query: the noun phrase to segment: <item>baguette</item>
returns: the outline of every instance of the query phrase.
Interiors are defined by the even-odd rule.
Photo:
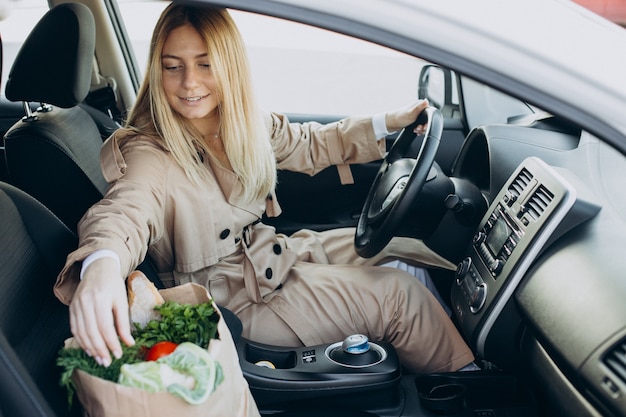
[[[137,324],[140,328],[144,328],[148,322],[154,319],[160,319],[160,314],[155,309],[155,307],[164,303],[164,300],[155,285],[139,270],[135,270],[127,277],[127,288],[131,328],[135,328],[133,324]]]

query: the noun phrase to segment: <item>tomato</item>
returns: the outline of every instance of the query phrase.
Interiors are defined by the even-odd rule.
[[[158,342],[151,347],[147,352],[145,356],[145,360],[150,361],[155,361],[160,358],[164,356],[168,355],[174,351],[178,345],[176,343],[169,341],[161,341],[163,342]]]

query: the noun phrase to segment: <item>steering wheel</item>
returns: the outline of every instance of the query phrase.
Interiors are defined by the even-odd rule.
[[[433,107],[429,107],[422,111],[416,121],[402,130],[384,159],[371,187],[361,212],[357,225],[355,235],[355,250],[361,257],[368,258],[375,256],[388,244],[395,234],[403,220],[408,213],[413,201],[417,199],[424,185],[431,176],[431,171],[443,129],[443,117],[440,111]],[[415,157],[415,143],[419,136],[414,133],[415,127],[421,124],[426,125],[423,142]]]

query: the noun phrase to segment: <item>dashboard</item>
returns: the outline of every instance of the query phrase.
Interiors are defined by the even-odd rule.
[[[468,135],[453,169],[454,176],[468,180],[477,185],[490,204],[480,223],[464,259],[459,263],[451,292],[452,307],[460,328],[478,356],[506,368],[526,374],[547,402],[563,416],[626,415],[626,281],[623,277],[626,265],[623,243],[626,233],[626,191],[621,183],[626,164],[624,156],[587,133],[550,126],[493,125],[476,128]]]
[[[600,207],[589,199],[590,195],[585,186],[564,171],[560,172],[536,157],[529,157],[520,164],[493,201],[473,238],[470,254],[461,261],[457,269],[451,294],[453,310],[464,332],[474,346],[479,356],[486,356],[489,338],[500,340],[503,336],[500,326],[506,332],[509,322],[499,323],[504,311],[512,301],[513,294],[531,265],[546,246],[571,228],[591,218],[599,211]]]

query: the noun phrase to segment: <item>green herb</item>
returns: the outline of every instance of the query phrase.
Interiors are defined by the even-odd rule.
[[[149,347],[160,341],[171,341],[178,344],[185,342],[191,342],[206,349],[211,339],[217,338],[217,324],[219,317],[212,304],[208,302],[196,305],[182,304],[172,301],[167,301],[155,309],[161,314],[161,320],[152,320],[142,329],[137,328],[135,339],[139,344]]]
[[[59,351],[59,355],[57,359],[57,365],[63,369],[60,380],[60,385],[66,388],[68,393],[68,403],[71,408],[74,393],[76,388],[72,379],[72,375],[75,370],[79,369],[93,376],[107,380],[117,382],[120,373],[120,369],[123,364],[143,361],[143,357],[144,347],[137,344],[133,346],[129,347],[122,343],[123,354],[121,358],[117,359],[113,357],[112,364],[108,367],[104,367],[98,364],[93,357],[89,357],[81,348],[64,348]]]
[[[219,338],[217,330],[218,314],[210,302],[195,305],[178,303],[173,301],[166,301],[165,303],[155,308],[161,315],[161,320],[152,320],[143,328],[136,326],[134,334],[136,344],[130,348],[122,343],[123,354],[120,359],[113,358],[111,365],[105,368],[97,363],[94,358],[87,356],[83,350],[78,348],[64,348],[60,350],[56,364],[63,369],[59,383],[68,390],[68,402],[71,408],[73,396],[76,389],[72,377],[74,370],[79,369],[93,376],[115,382],[119,379],[121,365],[140,362],[144,360],[144,351],[160,341],[171,341],[178,344],[185,342],[190,342],[207,349],[211,339]]]

